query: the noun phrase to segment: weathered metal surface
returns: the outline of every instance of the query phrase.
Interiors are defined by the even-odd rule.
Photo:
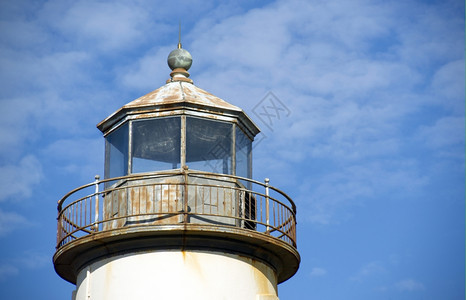
[[[104,217],[102,221],[103,230],[117,229],[124,226],[153,224],[155,225],[184,223],[184,212],[188,212],[186,223],[225,225],[239,225],[241,201],[245,201],[244,197],[245,193],[234,189],[241,187],[233,180],[219,180],[204,178],[198,178],[191,180],[185,185],[183,176],[174,176],[143,180],[127,181],[111,188],[104,194]]]
[[[127,104],[122,107],[124,108],[128,108],[149,106],[174,103],[179,102],[186,102],[229,110],[238,111],[242,111],[240,108],[229,103],[198,87],[192,84],[181,82],[171,82]]]
[[[266,186],[271,192],[268,196],[265,192],[266,184],[240,177],[193,171],[183,169],[169,172],[149,173],[98,181],[75,190],[59,201],[59,207],[57,241],[57,251],[54,259],[57,272],[67,280],[73,281],[77,269],[90,259],[136,248],[154,248],[154,243],[147,243],[148,239],[154,238],[159,247],[183,249],[188,246],[218,249],[229,249],[236,253],[246,253],[272,263],[277,270],[280,281],[286,280],[295,273],[299,264],[299,255],[296,249],[296,228],[295,205],[287,195],[272,187]],[[94,191],[94,187],[111,181],[115,184],[106,189]],[[249,181],[254,188],[246,189],[241,183]],[[105,247],[92,255],[89,250],[96,251],[101,247]],[[285,267],[282,259],[286,259],[289,266]],[[89,194],[83,193],[87,188],[92,190]],[[134,239],[144,237],[139,244]]]
[[[179,47],[180,48],[174,50],[170,52],[168,58],[167,57],[167,62],[171,70],[173,70],[177,68],[182,68],[187,71],[191,67],[192,63],[192,57],[190,53],[186,50]]]
[[[218,225],[232,225],[257,230],[283,240],[296,247],[296,232],[295,205],[287,195],[269,186],[246,178],[195,171],[177,170],[180,174],[170,176],[146,175],[136,175],[123,177],[119,180],[113,179],[103,180],[99,183],[116,182],[105,190],[85,196],[73,201],[69,200],[69,195],[60,201],[59,206],[57,248],[83,235],[91,233],[95,230],[107,230],[134,225],[155,224],[202,223]],[[248,190],[242,185],[240,180],[264,187],[264,192],[255,190]],[[103,199],[102,208],[96,207],[92,203],[99,194]],[[272,188],[281,199],[270,196],[266,191]],[[103,213],[103,217],[95,223],[95,215],[99,216],[99,208]],[[62,207],[66,200],[71,201],[67,206]],[[180,221],[179,215],[185,215],[184,219]],[[85,187],[92,187],[95,185],[86,185]]]
[[[232,117],[244,127],[254,136],[260,132],[256,124],[239,108],[190,83],[181,81],[174,81],[166,84],[158,89],[151,92],[125,105],[97,125],[102,132],[106,133],[110,130],[123,119],[130,115],[134,118],[138,115],[166,112],[187,109],[196,111],[206,113],[205,117],[210,118],[217,116],[227,115]]]
[[[147,181],[136,180],[122,183],[115,187],[105,194],[104,201],[104,218],[102,222],[103,230],[107,230],[114,229],[126,226],[146,224],[174,224],[179,223],[177,213],[183,211],[183,188],[181,185],[183,179],[179,176],[165,178],[154,178]]]

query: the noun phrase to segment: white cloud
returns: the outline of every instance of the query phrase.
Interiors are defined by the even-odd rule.
[[[8,278],[16,275],[19,274],[19,269],[16,267],[10,264],[2,264],[4,265],[0,265],[0,280],[4,280]]]
[[[312,277],[321,277],[326,275],[327,274],[327,270],[323,268],[317,267],[313,267],[310,273],[311,278]]]
[[[0,28],[2,31],[2,35],[4,39],[8,41],[8,46],[17,49],[21,49],[27,47],[36,46],[42,44],[47,41],[47,34],[38,26],[32,22],[29,22],[25,20],[0,20]]]
[[[388,201],[397,197],[407,198],[429,182],[428,177],[420,172],[415,161],[372,160],[365,163],[345,166],[333,171],[314,169],[315,174],[301,185],[295,201],[300,203],[300,217],[309,222],[320,224],[328,224],[343,221],[350,217],[351,207],[359,206],[366,201]]]
[[[25,217],[14,212],[7,212],[0,209],[0,236],[5,235],[17,228],[26,226],[30,224],[30,223]]]
[[[176,48],[176,44],[172,46],[164,47],[158,47],[158,49],[152,49],[145,55],[132,64],[131,66],[119,69],[118,76],[119,80],[126,86],[141,91],[147,91],[154,90],[165,83],[166,80],[170,78],[169,74],[171,71],[167,64],[167,58],[169,53]],[[129,102],[134,99],[127,99],[127,102]]]
[[[90,55],[80,52],[68,52],[52,53],[35,59],[29,54],[23,52],[17,53],[10,51],[0,58],[3,67],[0,73],[0,78],[4,84],[5,90],[0,99],[0,105],[4,116],[0,120],[0,136],[2,143],[0,150],[0,157],[6,162],[18,161],[25,153],[25,147],[34,143],[46,136],[57,133],[65,134],[86,132],[93,127],[81,125],[93,119],[97,121],[94,114],[103,108],[101,102],[108,100],[108,93],[102,97],[102,93],[93,93],[92,77],[88,77],[86,67],[91,63]],[[97,98],[101,101],[91,105],[87,102]],[[89,89],[80,89],[80,85],[86,85]],[[25,79],[30,76],[34,81]]]
[[[42,268],[48,266],[50,263],[50,259],[49,255],[48,255],[30,250],[22,252],[19,256],[13,258],[7,259],[3,255],[2,259],[5,263],[0,264],[0,281],[4,281],[11,277],[15,276],[21,273],[22,271]]]
[[[12,198],[18,199],[22,199],[30,197],[35,186],[40,183],[42,176],[42,165],[34,155],[28,155],[24,157],[16,164],[0,165],[0,201]]]
[[[465,121],[464,117],[457,117],[449,116],[437,120],[432,126],[425,126],[421,127],[419,135],[423,142],[428,148],[438,149],[455,146],[461,146],[461,148],[464,148],[464,143]]]
[[[78,174],[81,180],[86,181],[93,181],[95,175],[99,175],[103,178],[102,169],[103,171],[104,142],[103,136],[98,138],[73,138],[56,140],[52,143],[42,150],[42,155],[53,158],[49,163],[53,164],[60,174]]]
[[[15,265],[22,267],[20,268],[29,269],[36,269],[41,268],[46,266],[50,263],[50,259],[49,255],[32,250],[27,250],[22,253],[22,255],[11,260],[15,262]]]
[[[83,51],[69,51],[65,52],[58,52],[52,53],[40,58],[40,60],[35,61],[34,69],[29,66],[29,70],[35,71],[37,75],[37,81],[44,87],[51,90],[69,88],[77,84],[82,84],[91,80],[88,76],[85,68],[90,66],[94,63],[90,54]]]
[[[416,280],[412,279],[405,279],[396,283],[395,286],[398,290],[403,291],[421,291],[425,289],[425,285],[420,282]]]
[[[89,69],[96,68],[97,63],[93,59],[92,55],[83,51],[77,51],[73,50],[38,53],[32,49],[25,51],[17,51],[12,47],[0,47],[0,64],[3,66],[0,70],[0,78],[3,82],[5,90],[2,94],[2,101],[11,97],[15,97],[28,98],[29,103],[40,102],[44,102],[43,95],[52,94],[58,94],[62,92],[70,98],[69,91],[80,90],[76,87],[91,84],[92,80],[87,73]]]
[[[360,268],[354,275],[350,277],[350,280],[355,281],[361,282],[362,281],[369,277],[377,276],[378,275],[386,272],[386,271],[385,267],[379,262],[375,261],[374,262],[370,262]]]
[[[453,97],[457,97],[465,94],[464,85],[461,84],[461,80],[457,79],[464,79],[465,75],[465,69],[464,60],[456,60],[447,63],[439,68],[434,75],[432,82],[433,86],[438,89],[441,89],[445,96]]]
[[[215,65],[220,68],[231,67],[235,65],[235,62],[260,69],[263,68],[268,68],[281,59],[280,56],[284,47],[288,42],[290,37],[288,32],[287,23],[292,16],[289,10],[281,9],[279,15],[276,9],[265,8],[250,11],[243,15],[232,16],[213,26],[206,32],[199,32],[199,35],[193,43],[193,51],[199,48],[206,49],[197,56],[201,63],[210,60],[212,56],[215,57]],[[273,15],[274,19],[270,19]]]
[[[142,29],[152,29],[151,22],[149,11],[145,10],[141,5],[134,5],[133,3],[111,2],[101,1],[97,2],[84,0],[85,1],[48,1],[40,12],[42,21],[45,22],[63,35],[67,40],[73,39],[75,44],[84,46],[89,45],[103,51],[118,51],[130,47],[135,44],[143,42],[147,33]]]
[[[394,82],[401,83],[404,78],[412,82],[417,77],[414,70],[396,60],[383,57],[369,58],[367,51],[362,51],[361,43],[373,45],[373,38],[388,38],[387,34],[394,30],[399,30],[393,19],[388,17],[395,13],[382,4],[374,5],[360,2],[358,9],[348,9],[344,3],[306,3],[290,1],[262,9],[253,10],[243,15],[230,17],[209,28],[194,28],[196,39],[192,45],[200,64],[214,65],[223,72],[228,72],[234,68],[243,67],[248,79],[258,83],[264,79],[275,84],[284,83],[293,85],[302,84],[303,88],[321,93],[342,93],[357,92],[389,86]],[[238,81],[232,75],[230,81]],[[217,58],[211,63],[211,57]],[[211,74],[213,69],[206,69]]]
[[[0,158],[2,158],[6,161],[11,161],[20,160],[22,153],[18,150],[21,149],[25,140],[30,140],[34,139],[36,131],[35,129],[26,125],[34,110],[38,109],[38,103],[33,101],[28,101],[24,98],[11,98],[9,99],[2,99],[0,103],[3,115],[0,119],[0,138],[2,142],[2,147],[0,147]]]
[[[465,63],[464,59],[449,62],[440,67],[435,73],[432,80],[432,87],[435,97],[433,97],[434,101],[443,107],[449,108],[453,113],[460,114],[464,113],[464,106],[465,90],[464,86],[465,76]]]
[[[404,18],[393,18],[399,25],[400,30],[396,33],[399,39],[399,44],[395,46],[397,52],[403,61],[424,70],[428,70],[428,67],[464,56],[464,41],[458,37],[462,34],[458,31],[464,29],[464,18],[460,19],[456,13],[463,10],[462,3],[455,1],[443,1],[435,3],[435,5],[417,3],[415,9],[409,9],[410,2],[400,2],[401,6],[410,15],[404,15]]]

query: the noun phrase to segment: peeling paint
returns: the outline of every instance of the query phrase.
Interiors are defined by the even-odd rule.
[[[114,113],[99,123],[97,127],[105,134],[112,130],[115,125],[120,124],[121,119],[131,115],[135,118],[144,118],[143,114],[151,114],[169,110],[175,111],[176,108],[180,108],[198,110],[204,113],[208,113],[207,117],[212,118],[223,115],[229,115],[236,120],[233,121],[241,123],[241,126],[247,128],[246,132],[250,132],[254,136],[260,132],[256,124],[238,107],[229,103],[198,87],[191,83],[180,81],[173,81],[123,106]]]
[[[181,102],[188,102],[200,105],[205,105],[229,110],[242,111],[240,108],[231,104],[192,84],[184,82],[171,82],[167,84],[123,106],[122,108],[127,108],[147,106],[151,106],[159,104],[167,104]]]

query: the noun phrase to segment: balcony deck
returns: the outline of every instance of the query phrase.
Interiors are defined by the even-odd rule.
[[[94,259],[130,251],[172,249],[230,252],[253,257],[270,264],[277,270],[279,282],[285,281],[297,271],[300,258],[296,248],[296,207],[292,200],[283,192],[265,183],[234,176],[181,169],[167,172],[147,173],[96,181],[71,191],[58,202],[57,250],[54,256],[55,268],[60,276],[73,283],[80,268]]]

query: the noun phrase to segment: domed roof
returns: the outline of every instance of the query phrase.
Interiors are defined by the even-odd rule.
[[[189,77],[187,70],[191,65],[192,59],[190,53],[180,47],[169,54],[168,61],[169,65],[172,70],[170,74],[171,78],[161,87],[124,105],[114,113],[98,124],[97,126],[104,134],[123,121],[127,119],[136,119],[150,118],[169,115],[184,114],[192,114],[197,116],[215,119],[228,119],[232,121],[236,120],[247,128],[252,137],[259,133],[259,129],[241,108],[231,104],[212,94],[194,85]]]
[[[182,81],[174,81],[168,83],[161,87],[145,95],[140,97],[125,105],[121,108],[145,107],[148,106],[173,104],[182,102],[226,110],[237,111],[243,111],[238,107],[233,105],[210,93],[190,83]]]

